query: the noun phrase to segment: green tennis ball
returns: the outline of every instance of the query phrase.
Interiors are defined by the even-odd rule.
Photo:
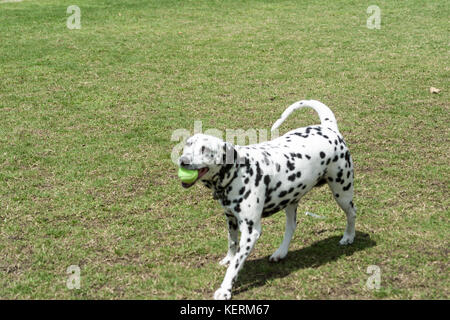
[[[181,180],[182,182],[187,183],[191,183],[195,182],[198,177],[198,170],[190,170],[182,168],[179,168],[178,172],[178,176]]]

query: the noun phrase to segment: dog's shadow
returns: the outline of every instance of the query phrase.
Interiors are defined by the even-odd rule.
[[[307,268],[316,268],[327,263],[337,260],[344,256],[350,256],[355,252],[363,250],[375,246],[376,242],[370,238],[369,234],[360,232],[356,232],[354,243],[350,245],[344,246],[339,245],[340,236],[333,236],[316,242],[307,247],[293,251],[289,251],[287,257],[283,260],[277,263],[269,262],[269,256],[252,260],[247,260],[236,283],[236,287],[235,294],[241,293],[256,287],[264,286],[268,280],[285,277],[297,270]]]

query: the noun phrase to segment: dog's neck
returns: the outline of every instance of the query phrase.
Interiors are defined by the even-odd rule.
[[[218,172],[212,178],[209,182],[205,183],[205,185],[213,190],[213,195],[215,199],[224,199],[228,193],[227,189],[231,184],[238,176],[239,168],[249,162],[247,160],[241,157],[236,149],[233,145],[227,143],[224,147],[223,164]]]

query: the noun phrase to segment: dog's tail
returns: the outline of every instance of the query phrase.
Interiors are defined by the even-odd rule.
[[[294,110],[305,107],[309,107],[315,110],[318,114],[322,125],[330,128],[334,130],[338,133],[339,132],[336,119],[332,111],[324,104],[318,101],[314,100],[303,100],[296,102],[288,107],[283,113],[279,119],[272,125],[271,131],[276,130],[286,119]]]

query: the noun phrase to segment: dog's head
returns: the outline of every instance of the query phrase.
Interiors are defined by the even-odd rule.
[[[178,161],[178,165],[183,168],[191,170],[198,170],[198,178],[192,183],[186,183],[182,182],[183,187],[188,188],[195,184],[196,181],[201,180],[208,181],[218,173],[224,164],[232,162],[233,160],[230,155],[230,150],[234,150],[233,146],[216,137],[202,134],[195,134],[195,135],[187,139],[181,156]]]

